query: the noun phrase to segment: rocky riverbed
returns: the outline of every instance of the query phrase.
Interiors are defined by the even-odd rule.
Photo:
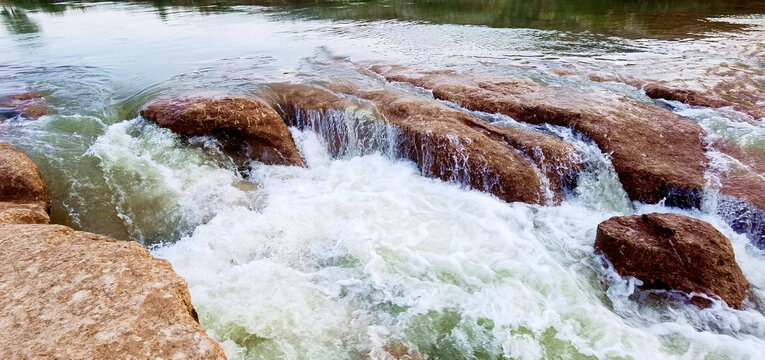
[[[765,256],[765,85],[762,78],[763,7],[757,3],[606,5],[501,1],[469,6],[464,2],[275,3],[269,2],[169,4],[64,2],[55,4],[12,1],[2,6],[0,73],[8,80],[0,84],[0,288],[0,358],[454,359],[641,358],[700,359],[755,359],[765,351],[765,281],[761,269]],[[660,15],[677,20],[671,24],[654,20]]]

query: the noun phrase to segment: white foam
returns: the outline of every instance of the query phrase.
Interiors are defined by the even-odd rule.
[[[215,155],[220,155],[218,151],[207,152],[203,148],[186,146],[179,137],[168,130],[159,128],[143,119],[140,118],[111,125],[103,136],[99,137],[86,153],[98,158],[107,184],[115,195],[114,201],[132,239],[145,243],[160,241],[173,241],[181,234],[208,220],[221,211],[236,206],[250,206],[255,203],[254,194],[238,186],[243,180],[233,169],[233,164],[216,160]],[[210,146],[210,139],[196,139],[192,142]]]
[[[597,223],[620,212],[569,201],[556,208],[506,203],[489,195],[419,176],[414,164],[389,159],[377,154],[332,160],[314,133],[293,132],[309,167],[303,168],[253,164],[251,172],[264,202],[262,208],[228,205],[177,243],[154,250],[154,254],[168,259],[188,283],[202,323],[225,347],[231,359],[260,358],[319,359],[382,358],[384,345],[396,342],[436,358],[466,358],[478,353],[528,359],[594,356],[598,358],[616,357],[697,359],[712,356],[754,358],[765,351],[763,316],[755,310],[712,309],[703,314],[686,305],[646,308],[629,299],[634,287],[615,285],[624,279],[612,279],[609,293],[599,279],[608,273],[592,249]],[[765,282],[757,273],[758,255],[743,249],[744,239],[728,230],[744,271],[758,290]],[[727,227],[719,218],[703,215],[717,226]],[[641,212],[667,208],[638,208]]]

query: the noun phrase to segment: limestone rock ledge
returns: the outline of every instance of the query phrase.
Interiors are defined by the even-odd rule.
[[[13,225],[0,225],[0,278],[0,358],[7,359],[180,359],[226,359],[222,348],[208,336],[198,322],[185,281],[174,273],[169,262],[155,258],[140,244],[73,230],[61,225]]]

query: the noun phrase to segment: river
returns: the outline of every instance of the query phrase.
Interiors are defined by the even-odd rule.
[[[420,175],[416,165],[392,155],[384,132],[377,134],[372,147],[350,142],[341,154],[329,152],[324,139],[311,131],[290,128],[307,168],[237,162],[225,155],[212,137],[183,138],[136,115],[140,108],[155,97],[203,89],[250,95],[273,83],[322,81],[382,83],[429,98],[430,92],[385,83],[358,69],[357,64],[401,64],[426,69],[448,69],[521,78],[559,87],[595,89],[666,107],[699,123],[709,135],[765,150],[765,122],[734,111],[703,108],[650,99],[640,90],[625,83],[590,81],[589,74],[617,74],[637,78],[689,80],[705,76],[705,69],[734,62],[761,69],[765,64],[748,53],[765,42],[765,1],[654,1],[628,2],[611,0],[375,1],[196,1],[64,2],[0,0],[0,96],[31,91],[43,93],[51,111],[34,122],[12,117],[0,124],[0,137],[29,155],[40,168],[52,198],[51,222],[147,245],[154,255],[169,260],[188,285],[202,325],[225,349],[229,359],[384,359],[393,348],[410,349],[429,359],[759,359],[765,354],[765,313],[759,305],[736,311],[719,302],[707,309],[656,298],[653,292],[636,289],[636,280],[620,277],[592,251],[597,224],[613,216],[657,212],[677,212],[708,221],[728,237],[755,296],[765,300],[765,252],[753,246],[746,236],[735,232],[715,210],[716,194],[711,184],[700,209],[681,209],[629,201],[608,156],[589,140],[564,127],[532,127],[499,115],[478,114],[500,126],[519,126],[556,135],[577,147],[586,166],[574,189],[559,206],[505,203],[492,195]],[[360,107],[343,115],[348,127],[374,114]]]

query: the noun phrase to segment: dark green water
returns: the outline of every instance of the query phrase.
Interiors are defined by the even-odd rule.
[[[164,18],[177,7],[192,9],[202,14],[212,14],[242,10],[241,6],[264,6],[299,17],[339,20],[395,20],[450,24],[483,25],[499,28],[525,28],[570,31],[587,31],[618,36],[667,38],[682,37],[712,29],[727,30],[735,28],[729,24],[710,24],[705,18],[716,16],[758,14],[765,10],[765,1],[730,0],[722,1],[673,1],[659,0],[637,1],[603,0],[498,0],[480,1],[476,0],[418,1],[259,1],[214,1],[203,0],[199,1],[134,1],[152,7],[158,15]],[[73,3],[38,1],[6,1],[7,7],[3,14],[3,21],[11,32],[26,33],[38,31],[36,24],[25,16],[24,10],[42,11],[50,13],[60,13],[68,9],[84,9],[94,2]]]

